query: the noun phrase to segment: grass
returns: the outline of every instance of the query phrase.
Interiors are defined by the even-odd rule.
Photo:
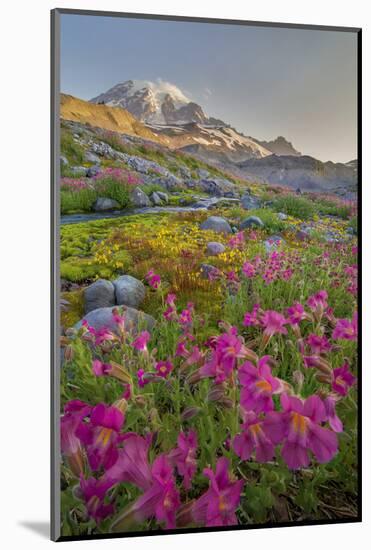
[[[315,204],[310,200],[306,198],[293,195],[284,195],[278,197],[273,200],[272,208],[278,212],[282,212],[288,215],[305,220],[312,218],[316,212]]]
[[[84,162],[84,156],[85,152],[82,146],[75,141],[71,132],[66,129],[62,128],[61,133],[60,143],[61,149],[61,154],[64,155],[71,164],[80,165]]]

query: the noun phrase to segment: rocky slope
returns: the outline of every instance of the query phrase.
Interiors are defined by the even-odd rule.
[[[286,155],[295,156],[299,156],[302,154],[295,149],[291,142],[287,141],[283,136],[278,136],[275,140],[267,141],[259,141],[255,139],[256,142],[269,151],[273,154],[280,156],[288,156]]]

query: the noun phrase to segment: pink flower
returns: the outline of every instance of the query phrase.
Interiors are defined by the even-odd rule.
[[[328,306],[327,300],[328,296],[327,292],[325,290],[321,290],[308,298],[307,303],[310,308],[313,312],[317,320],[320,320],[324,312]]]
[[[174,308],[175,306],[176,294],[172,293],[169,293],[166,298],[165,303],[170,306]]]
[[[248,262],[245,262],[243,265],[242,270],[244,274],[247,278],[251,278],[255,276],[255,272],[256,272],[255,268],[253,264]]]
[[[331,351],[332,347],[330,343],[326,337],[317,335],[312,333],[307,337],[306,341],[307,345],[309,345],[311,349],[311,353],[315,355],[319,355]]]
[[[244,317],[243,324],[245,326],[258,326],[260,325],[260,321],[258,317],[259,310],[260,308],[259,304],[255,304],[251,313],[247,312]]]
[[[288,281],[292,278],[293,274],[293,270],[291,268],[287,268],[287,269],[281,272],[281,276],[283,280]]]
[[[350,372],[350,366],[345,362],[342,366],[333,370],[332,383],[332,387],[333,391],[334,391],[342,396],[346,396],[350,388],[354,385],[356,381],[356,377]]]
[[[335,328],[331,337],[336,340],[339,339],[352,340],[356,340],[358,336],[358,316],[356,311],[351,321],[349,321],[346,319],[339,319],[336,324]]]
[[[254,413],[256,412],[249,411],[244,414],[244,421],[241,427],[242,431],[234,437],[232,444],[234,452],[243,460],[248,460],[255,450],[256,460],[258,462],[266,462],[272,460],[275,452],[275,448],[271,441],[264,432],[264,420]]]
[[[142,331],[137,337],[131,344],[131,346],[135,349],[139,351],[148,351],[147,348],[147,343],[148,343],[150,339],[150,335],[148,331]]]
[[[79,400],[69,401],[65,406],[64,414],[61,419],[60,429],[61,437],[61,452],[66,458],[72,472],[78,477],[83,473],[84,467],[84,462],[81,443],[77,433],[78,428],[83,421],[83,419],[89,415],[91,411],[91,406]]]
[[[276,334],[287,334],[287,330],[284,326],[288,321],[279,313],[275,311],[271,310],[264,311],[261,321],[264,327],[264,332],[268,337],[272,336]]]
[[[290,469],[296,469],[309,466],[310,462],[309,450],[313,453],[319,463],[327,463],[337,454],[338,444],[336,434],[321,425],[327,418],[325,406],[321,399],[314,394],[303,401],[298,398],[283,393],[280,400],[284,411],[280,413],[274,412],[268,413],[265,419],[264,430],[274,445],[283,442],[281,453],[283,458]]]
[[[336,400],[333,396],[329,396],[324,400],[325,410],[326,408],[327,419],[331,428],[334,432],[339,433],[343,431],[343,426],[342,422],[336,413]]]
[[[190,490],[192,479],[197,469],[197,465],[196,454],[198,445],[197,440],[197,435],[195,431],[191,430],[186,434],[180,431],[177,442],[177,448],[173,450],[169,453],[169,459],[176,467],[179,473],[183,478],[183,482],[185,490]]]
[[[125,419],[124,415],[119,409],[114,406],[109,406],[103,403],[99,403],[91,411],[89,423],[80,424],[76,430],[76,434],[87,449],[87,453],[89,464],[92,470],[98,470],[102,467],[107,469],[114,464],[117,458],[118,454],[117,448],[118,436]]]
[[[100,361],[101,360],[95,359],[92,363],[92,369],[94,374],[98,377],[104,376],[110,373],[110,372],[112,368],[110,364],[105,364]]]
[[[111,483],[103,479],[98,480],[92,477],[85,479],[81,474],[80,481],[80,489],[85,502],[88,515],[98,523],[107,517],[113,514],[114,510],[114,506],[111,504],[105,504],[104,501],[107,491],[111,488]]]
[[[305,312],[304,308],[300,303],[296,302],[293,306],[287,308],[287,317],[288,315],[287,322],[291,325],[298,325],[300,322],[308,317],[306,313]]]
[[[183,326],[192,324],[192,310],[188,308],[186,309],[184,309],[179,316],[179,324],[183,325]]]
[[[192,513],[195,522],[204,526],[225,526],[237,524],[237,518],[235,512],[239,504],[244,482],[243,480],[232,481],[229,471],[229,460],[224,457],[218,459],[215,473],[209,468],[204,469],[203,474],[209,478],[210,482],[210,488],[193,504]]]
[[[281,381],[277,378],[272,376],[269,364],[270,356],[264,356],[258,361],[258,365],[256,368],[250,361],[246,361],[238,370],[238,377],[242,386],[241,395],[241,406],[247,411],[253,410],[257,413],[271,411],[274,407],[272,395],[281,392],[283,387]]]
[[[188,353],[189,353],[185,346],[185,342],[186,341],[182,340],[177,343],[176,353],[175,351],[175,356],[186,357],[184,358],[188,357]]]
[[[145,278],[150,286],[155,289],[158,289],[161,283],[161,279],[159,275],[154,273],[154,271],[152,270],[150,270],[145,277]]]
[[[157,373],[160,377],[167,378],[167,377],[173,369],[174,368],[171,362],[169,361],[159,361],[155,366]]]
[[[145,376],[146,373],[145,373],[144,369],[138,369],[137,373],[138,385],[141,389],[142,388],[147,384],[149,383],[149,380],[146,380],[144,376]]]

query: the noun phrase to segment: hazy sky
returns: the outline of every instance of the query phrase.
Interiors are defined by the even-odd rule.
[[[172,21],[156,21],[76,15],[62,15],[61,32],[61,91],[88,100],[118,83],[131,79],[155,81],[159,79],[175,84],[190,98],[201,105],[207,114],[222,119],[247,135],[267,140],[283,135],[300,151],[320,159],[344,162],[357,157],[357,133],[356,33],[331,31],[320,31]]]

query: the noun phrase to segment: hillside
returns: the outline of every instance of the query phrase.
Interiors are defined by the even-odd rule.
[[[143,124],[136,119],[131,113],[120,107],[112,107],[105,105],[97,105],[66,94],[61,94],[60,113],[61,119],[82,123],[112,131],[123,133],[162,143],[165,141],[162,137],[155,134]]]

